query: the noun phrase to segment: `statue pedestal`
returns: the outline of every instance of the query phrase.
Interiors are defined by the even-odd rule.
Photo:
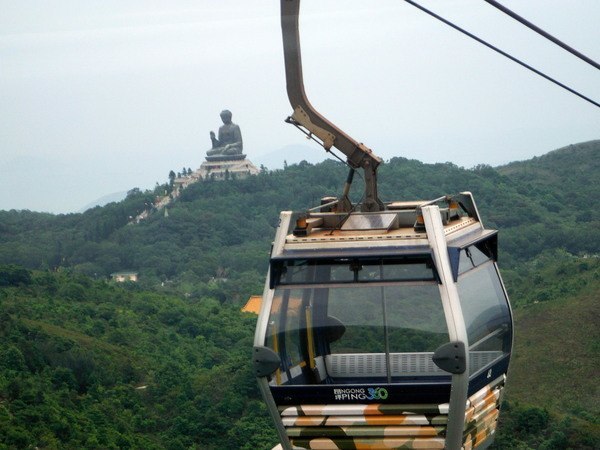
[[[234,155],[235,158],[226,156],[214,157],[206,157],[207,160],[202,163],[198,171],[203,180],[216,180],[239,179],[258,174],[259,171],[250,160],[246,159],[244,155]]]

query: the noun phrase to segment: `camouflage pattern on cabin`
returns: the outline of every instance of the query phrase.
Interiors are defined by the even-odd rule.
[[[413,404],[409,405],[389,404],[350,404],[332,405],[307,405],[280,407],[279,412],[288,437],[295,448],[328,450],[427,449],[444,449],[448,409],[448,404]],[[495,433],[499,412],[499,407],[506,376],[502,376],[468,398],[466,406],[463,450],[474,450]]]
[[[351,405],[307,405],[284,407],[279,409],[283,424],[291,443],[297,448],[342,450],[348,449],[443,449],[446,428],[448,404],[436,405],[417,404],[411,405],[377,404],[353,404]]]
[[[507,375],[503,375],[468,398],[465,416],[465,424],[463,444],[463,450],[469,450],[475,449],[495,433],[499,414],[500,403],[503,389]]]
[[[440,450],[444,449],[444,438],[391,438],[369,439],[356,438],[352,439],[342,439],[317,438],[308,440],[292,440],[293,445],[305,449],[334,450],[347,450],[406,449],[415,449]]]

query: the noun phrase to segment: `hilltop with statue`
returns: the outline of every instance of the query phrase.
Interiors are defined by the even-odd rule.
[[[232,113],[228,110],[224,110],[219,114],[223,123],[219,128],[217,134],[210,130],[211,148],[206,153],[205,160],[197,170],[185,169],[176,175],[172,170],[169,176],[170,191],[165,191],[164,196],[158,196],[150,209],[145,210],[131,221],[137,223],[147,218],[154,211],[165,209],[165,215],[168,215],[166,207],[179,196],[182,191],[190,185],[199,181],[214,180],[242,179],[259,173],[259,169],[243,154],[243,142],[240,126],[232,122]]]
[[[232,113],[228,110],[224,110],[219,114],[223,123],[219,128],[217,137],[211,130],[210,135],[212,146],[206,153],[206,161],[202,163],[198,173],[202,179],[212,179],[216,180],[232,178],[244,178],[248,176],[257,174],[259,171],[250,160],[246,159],[246,155],[243,152],[243,143],[241,131],[239,126],[232,122]]]

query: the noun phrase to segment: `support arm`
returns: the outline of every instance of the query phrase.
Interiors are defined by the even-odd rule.
[[[362,168],[364,172],[365,184],[365,195],[362,208],[363,211],[380,211],[385,209],[383,203],[379,200],[377,190],[377,169],[382,160],[363,144],[356,141],[316,111],[307,98],[304,88],[298,23],[300,0],[281,0],[281,21],[283,40],[286,80],[288,97],[294,111],[289,121],[307,130],[308,134],[318,137],[322,142],[323,147],[328,150],[333,146],[342,152],[347,158],[348,164],[354,168]]]

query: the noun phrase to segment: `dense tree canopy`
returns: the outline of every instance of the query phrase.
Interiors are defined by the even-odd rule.
[[[277,442],[274,431],[258,393],[249,362],[255,318],[238,311],[250,295],[262,292],[270,245],[281,209],[299,211],[318,204],[321,197],[340,192],[347,170],[341,163],[329,161],[315,165],[300,163],[245,179],[196,183],[185,189],[169,209],[169,216],[155,212],[138,224],[132,219],[151,206],[156,193],[132,189],[124,201],[90,209],[82,214],[54,215],[20,211],[0,211],[0,424],[0,448],[76,448],[269,449]],[[502,421],[497,448],[594,448],[598,441],[599,400],[593,389],[561,389],[556,381],[531,389],[532,381],[592,376],[599,359],[598,334],[590,304],[600,287],[599,241],[600,217],[595,205],[600,194],[598,159],[600,140],[558,150],[542,157],[497,168],[486,166],[464,169],[449,163],[432,165],[395,157],[379,170],[380,195],[384,201],[426,199],[467,190],[473,192],[486,226],[500,228],[500,263],[517,318],[517,348],[520,354],[544,355],[543,343],[533,338],[537,330],[545,330],[550,310],[570,319],[552,324],[555,335],[572,340],[571,346],[586,360],[557,368],[516,358]],[[140,272],[140,283],[115,284],[107,280],[111,273],[124,270]],[[363,193],[359,179],[350,194],[357,201]],[[529,333],[519,332],[519,323],[526,324]]]

